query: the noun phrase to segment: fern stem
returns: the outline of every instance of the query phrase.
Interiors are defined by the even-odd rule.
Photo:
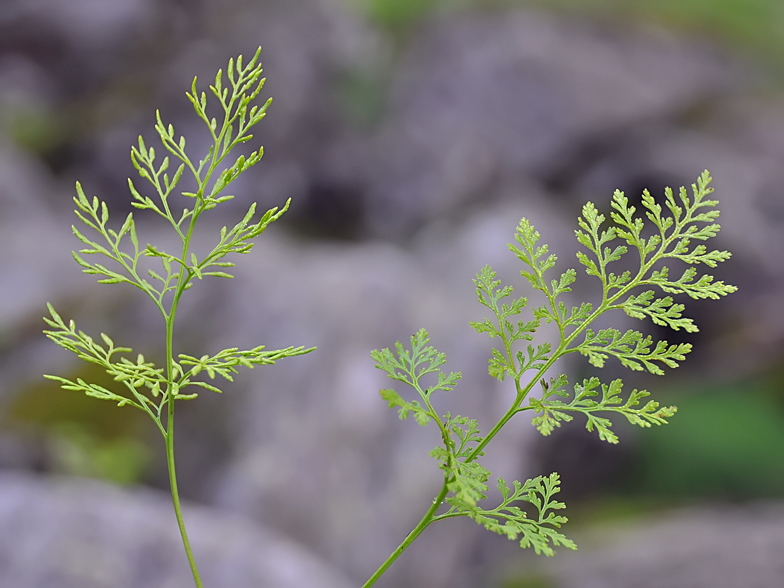
[[[187,266],[183,264],[180,270],[177,283],[169,312],[166,321],[166,356],[168,387],[168,419],[165,439],[166,443],[167,463],[174,509],[183,544],[195,583],[196,588],[203,588],[203,587],[187,534],[182,514],[177,484],[174,454],[174,410],[176,389],[175,384],[176,376],[173,357],[173,336],[174,322],[180,298],[187,284],[186,272]],[[198,208],[195,207],[188,230],[183,240],[182,259],[186,260],[195,223],[198,217]]]
[[[174,454],[174,431],[173,426],[174,422],[173,397],[170,397],[169,407],[168,424],[166,438],[166,445],[167,461],[171,491],[175,513],[183,544],[195,582],[196,588],[204,588],[197,568],[185,527],[181,509],[176,476]]]
[[[433,501],[430,507],[415,528],[409,534],[405,539],[365,583],[361,588],[368,588],[374,584],[384,573],[390,566],[430,524],[434,519],[436,511],[443,502],[448,492],[447,482],[445,480],[440,492]]]

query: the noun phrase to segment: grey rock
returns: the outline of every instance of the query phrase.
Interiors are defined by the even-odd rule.
[[[770,502],[745,505],[717,505],[678,510],[654,517],[645,517],[631,523],[600,526],[575,537],[580,547],[578,552],[563,553],[542,567],[549,570],[558,588],[672,588],[776,588],[784,583],[784,568],[780,555],[784,545],[784,509],[780,503]]]
[[[165,494],[148,490],[123,490],[93,481],[51,478],[7,472],[0,474],[0,520],[3,530],[0,546],[0,585],[18,588],[176,588],[193,586],[193,581],[178,531],[170,499]],[[237,518],[227,517],[205,508],[185,507],[184,511],[192,546],[205,585],[229,588],[299,588],[306,586],[325,588],[346,588],[351,585],[338,573],[300,546],[274,533]]]
[[[491,197],[496,186],[525,185],[520,179],[543,177],[577,146],[635,121],[664,119],[727,90],[738,75],[729,62],[710,50],[659,31],[608,32],[524,10],[497,15],[443,20],[426,29],[413,44],[395,82],[390,113],[375,141],[372,161],[366,166],[368,182],[368,223],[372,231],[387,235],[409,230],[471,202]]]
[[[95,2],[90,0],[77,0],[66,4],[54,1],[27,2],[23,0],[9,0],[0,5],[0,27],[5,41],[3,52],[11,55],[26,56],[48,72],[56,82],[56,87],[50,88],[58,100],[91,90],[113,75],[126,58],[125,51],[144,37],[143,31],[159,27],[158,16],[162,11],[156,10],[155,3],[145,0]]]

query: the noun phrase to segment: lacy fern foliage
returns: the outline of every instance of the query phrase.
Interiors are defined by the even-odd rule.
[[[493,316],[470,324],[479,333],[485,333],[498,344],[492,348],[487,372],[497,380],[513,379],[516,390],[515,401],[487,435],[480,434],[476,420],[461,416],[439,415],[430,402],[434,390],[452,391],[461,373],[443,373],[446,357],[428,345],[428,335],[423,329],[411,338],[410,351],[397,342],[395,355],[388,348],[371,354],[378,368],[417,391],[418,399],[408,400],[393,390],[381,390],[381,396],[405,418],[411,413],[422,426],[434,422],[440,429],[442,445],[431,452],[444,472],[444,484],[433,505],[412,534],[414,538],[433,521],[465,515],[492,531],[520,541],[520,547],[533,547],[537,554],[553,555],[555,545],[575,549],[575,545],[558,530],[567,518],[554,512],[565,507],[551,498],[560,490],[557,473],[507,485],[503,478],[496,481],[503,502],[491,509],[479,504],[485,500],[491,473],[479,463],[486,446],[516,413],[532,411],[532,424],[545,436],[578,413],[586,417],[586,428],[611,444],[619,441],[612,429],[612,417],[616,414],[641,427],[666,424],[677,408],[660,406],[645,390],[633,390],[625,396],[620,378],[605,385],[595,375],[575,384],[570,394],[564,373],[549,379],[544,376],[561,357],[579,352],[597,369],[612,358],[628,369],[663,375],[665,368],[677,368],[691,350],[689,343],[669,344],[635,330],[591,329],[597,318],[617,309],[636,319],[650,319],[654,324],[692,333],[698,330],[692,319],[684,316],[685,305],[675,302],[671,295],[685,295],[694,299],[716,299],[735,291],[735,287],[698,272],[700,265],[712,268],[731,257],[728,251],[709,250],[704,243],[719,231],[717,201],[709,199],[711,177],[706,170],[692,186],[691,196],[684,187],[677,194],[666,188],[662,205],[646,190],[642,197],[642,217],[620,190],[613,195],[609,221],[590,201],[584,206],[574,234],[583,249],[576,254],[587,275],[600,280],[601,298],[569,307],[564,299],[578,278],[572,267],[551,278],[557,259],[528,219],[520,220],[510,251],[524,264],[520,274],[543,300],[527,317],[520,318],[530,305],[526,297],[513,297],[513,286],[502,285],[491,266],[482,267],[474,280],[478,300]],[[556,325],[558,334],[556,341],[533,342],[543,322]],[[670,279],[672,260],[686,266],[678,279]],[[538,514],[530,517],[521,506],[524,502]],[[538,383],[542,391],[539,398],[530,394]],[[420,380],[428,375],[436,381],[429,386]],[[410,535],[401,548],[413,541]],[[443,503],[448,509],[437,514]],[[364,586],[373,585],[376,575]]]
[[[90,238],[74,225],[73,233],[86,247],[72,254],[85,273],[98,276],[101,284],[130,284],[145,293],[153,301],[169,327],[173,321],[181,295],[193,285],[193,280],[209,277],[232,278],[225,270],[235,265],[224,258],[234,253],[250,253],[254,239],[260,235],[288,209],[288,202],[282,209],[272,208],[254,221],[256,203],[251,204],[243,218],[232,228],[223,227],[212,250],[201,261],[189,250],[195,224],[203,213],[234,197],[222,192],[241,173],[259,161],[263,153],[262,147],[247,156],[239,155],[231,165],[220,167],[236,147],[252,139],[249,129],[264,118],[271,99],[260,106],[250,105],[264,86],[257,54],[244,66],[242,56],[230,61],[227,70],[229,85],[224,87],[221,70],[210,87],[222,110],[222,121],[208,117],[206,93],[197,94],[195,78],[188,97],[198,115],[206,124],[212,143],[207,153],[196,162],[187,154],[185,137],[176,138],[173,125],[166,126],[157,111],[155,129],[167,154],[158,164],[154,147],[147,147],[142,136],[131,150],[131,159],[141,178],[148,181],[156,197],[143,196],[132,180],[128,181],[134,207],[152,212],[166,219],[181,242],[182,250],[171,254],[152,244],[140,248],[133,213],[129,213],[118,231],[109,228],[108,206],[96,197],[89,200],[78,182],[75,214],[98,238]],[[172,397],[181,400],[196,398],[198,392],[181,393],[187,387],[197,387],[214,392],[222,392],[217,386],[195,378],[203,371],[211,379],[219,375],[231,381],[236,366],[252,367],[310,351],[300,346],[266,352],[262,346],[244,352],[234,348],[198,358],[180,354],[177,361],[168,356],[166,368],[157,368],[140,355],[135,363],[119,355],[131,353],[130,348],[116,347],[107,335],[101,334],[105,347],[77,329],[72,320],[67,325],[49,304],[50,318],[44,319],[51,330],[44,331],[50,339],[87,361],[101,365],[124,389],[122,394],[93,385],[56,376],[46,376],[61,383],[67,389],[141,409],[148,413],[165,437],[164,408]],[[173,214],[171,198],[184,173],[193,175],[197,191],[181,191],[182,196],[191,201],[178,216]],[[160,270],[141,268],[143,258],[158,259]],[[167,174],[171,159],[180,162],[172,177]],[[108,266],[87,257],[100,257],[112,263]]]
[[[73,320],[66,323],[49,303],[46,336],[84,360],[101,366],[118,384],[113,390],[96,384],[51,375],[45,376],[60,383],[63,388],[145,411],[152,419],[165,440],[174,507],[196,586],[203,586],[190,548],[180,509],[173,454],[175,401],[196,398],[199,389],[219,393],[221,389],[204,379],[205,374],[212,381],[217,375],[231,382],[238,366],[266,365],[311,351],[301,346],[267,351],[263,345],[247,350],[232,348],[198,358],[184,354],[174,355],[173,329],[180,298],[195,282],[210,277],[231,278],[229,255],[250,253],[255,240],[288,209],[288,201],[282,209],[272,208],[256,219],[256,204],[251,204],[243,218],[230,229],[222,227],[210,252],[200,260],[191,249],[194,228],[202,214],[235,197],[223,192],[239,175],[261,160],[263,148],[228,159],[236,148],[254,138],[249,131],[264,118],[271,99],[260,105],[252,104],[264,86],[258,50],[246,65],[241,56],[228,62],[226,84],[220,69],[210,90],[217,102],[218,118],[210,117],[206,92],[197,93],[195,77],[188,97],[198,117],[205,123],[211,146],[197,161],[187,153],[185,136],[177,138],[172,124],[166,125],[157,111],[155,127],[166,155],[158,162],[154,146],[148,148],[142,136],[131,150],[131,160],[141,179],[148,181],[152,196],[145,195],[129,178],[128,183],[134,208],[163,217],[181,244],[177,252],[168,252],[153,244],[139,245],[134,214],[130,212],[117,230],[111,228],[108,205],[95,197],[88,200],[80,184],[76,183],[75,214],[88,231],[73,226],[73,233],[85,247],[72,255],[85,273],[98,276],[100,284],[129,284],[150,297],[166,324],[165,366],[157,367],[138,353],[135,361],[126,357],[132,349],[118,346],[105,334],[101,333],[102,344],[76,328]],[[190,175],[196,188],[175,193],[184,175]],[[185,205],[179,214],[172,212],[179,197]],[[177,169],[169,176],[170,161],[177,162]],[[158,269],[147,267],[150,262],[160,264]]]

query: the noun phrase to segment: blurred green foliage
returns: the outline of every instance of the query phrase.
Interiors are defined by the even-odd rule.
[[[46,468],[63,474],[98,478],[120,484],[136,484],[145,479],[152,464],[152,429],[143,413],[134,411],[125,416],[110,403],[99,403],[83,395],[63,391],[55,381],[39,380],[34,386],[20,390],[4,411],[2,426],[11,429],[20,429],[34,432],[43,438],[46,450]],[[75,378],[89,379],[109,388],[117,385],[108,375],[93,364],[79,365],[79,371],[71,374]]]
[[[93,428],[83,423],[65,422],[49,431],[49,439],[51,447],[52,469],[68,475],[97,478],[123,485],[129,485],[142,482],[153,457],[152,449],[139,438],[132,436],[118,436],[108,439],[103,439],[92,432]]]
[[[624,24],[633,21],[652,22],[727,44],[737,50],[748,51],[772,64],[780,74],[784,74],[784,3],[780,0],[657,0],[653,2],[621,0],[345,0],[365,13],[377,24],[391,29],[414,25],[436,12],[458,12],[462,10],[493,10],[520,7],[530,7]]]
[[[433,10],[445,4],[445,0],[347,0],[352,7],[367,15],[369,19],[381,26],[394,29],[414,24],[431,14]],[[447,0],[448,4],[454,0]]]
[[[545,8],[569,11],[584,15],[622,20],[649,21],[731,45],[736,49],[749,50],[768,60],[784,71],[784,3],[779,0],[657,0],[653,2],[630,2],[626,0],[489,0],[493,2],[499,1],[509,5],[531,5]],[[477,0],[479,4],[484,4],[483,0]]]
[[[372,127],[381,120],[385,112],[385,93],[387,89],[385,85],[386,81],[383,77],[384,72],[371,74],[366,72],[354,70],[345,72],[336,88],[336,101],[340,106],[348,122],[352,125],[359,128],[368,128]]]
[[[703,497],[742,499],[784,496],[784,397],[781,377],[768,376],[746,381],[730,383],[694,391],[672,399],[679,407],[677,418],[673,418],[666,431],[653,430],[638,438],[641,452],[639,476],[634,485],[634,493],[689,499]]]
[[[16,144],[36,154],[42,154],[60,145],[66,136],[66,130],[62,121],[52,111],[41,108],[17,106],[10,108],[11,112],[8,114],[7,133]]]

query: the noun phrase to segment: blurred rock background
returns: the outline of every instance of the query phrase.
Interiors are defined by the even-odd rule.
[[[440,472],[427,453],[438,441],[434,432],[397,419],[376,394],[386,383],[369,358],[369,350],[392,345],[424,326],[464,380],[443,410],[477,416],[484,431],[506,410],[511,391],[485,374],[490,342],[467,326],[483,316],[470,280],[486,262],[524,291],[517,263],[506,247],[521,216],[531,219],[562,262],[575,268],[573,223],[586,199],[606,208],[615,187],[632,197],[692,183],[705,167],[713,173],[723,229],[714,246],[733,250],[734,258],[713,273],[741,289],[721,302],[685,302],[702,331],[688,338],[696,347],[684,366],[662,378],[624,371],[611,363],[599,376],[654,391],[658,400],[680,406],[678,416],[663,430],[634,431],[618,423],[622,444],[608,447],[575,423],[544,439],[522,417],[499,436],[485,459],[495,474],[518,479],[559,470],[578,551],[544,561],[462,519],[434,525],[377,586],[534,588],[782,586],[784,575],[775,547],[784,543],[784,361],[784,7],[774,0],[624,2],[620,0],[198,0],[3,0],[0,14],[0,587],[188,587],[189,577],[167,501],[168,483],[160,438],[141,414],[58,390],[41,373],[101,379],[40,335],[47,300],[89,333],[104,332],[152,358],[162,356],[162,327],[153,307],[129,288],[98,286],[71,261],[74,181],[106,201],[118,222],[129,210],[130,147],[140,133],[152,144],[155,108],[199,151],[205,138],[184,94],[195,74],[204,88],[232,55],[251,55],[259,44],[273,104],[255,134],[265,158],[235,184],[236,201],[216,211],[200,238],[237,219],[251,200],[272,208],[292,197],[292,208],[238,264],[235,281],[199,282],[181,308],[177,351],[199,354],[233,346],[318,346],[315,353],[243,374],[221,397],[206,395],[178,409],[177,468],[197,554],[209,584],[226,588],[360,585],[414,526],[439,486]],[[581,358],[564,367],[574,380],[595,373]],[[168,238],[152,219],[140,237],[156,244]],[[654,336],[680,342],[682,335],[643,325]],[[597,294],[586,278],[579,297]]]

